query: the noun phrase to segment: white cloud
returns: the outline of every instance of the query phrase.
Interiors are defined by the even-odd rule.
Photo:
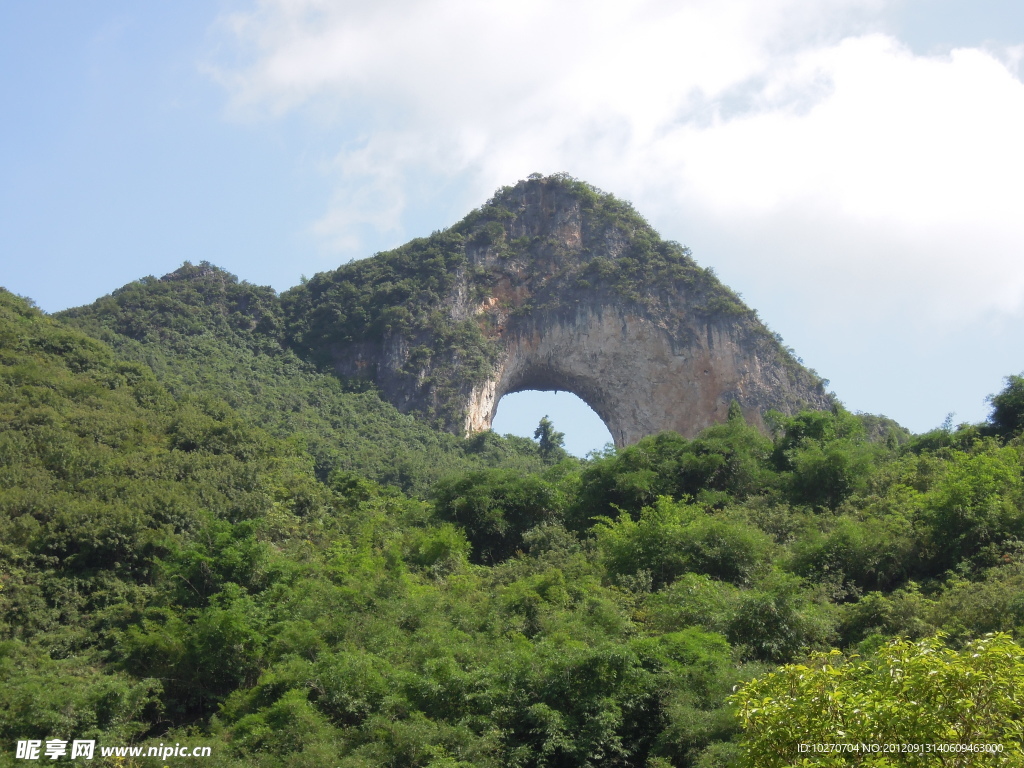
[[[772,268],[812,278],[826,265],[831,280],[842,279],[850,306],[870,295],[884,308],[913,292],[921,322],[953,322],[997,311],[1015,313],[1024,305],[1024,144],[1024,87],[1016,73],[1020,50],[959,49],[942,56],[919,56],[877,30],[874,14],[883,4],[875,1],[749,0],[620,3],[604,0],[502,4],[447,0],[339,3],[322,0],[264,0],[255,11],[226,17],[222,24],[243,46],[243,65],[218,70],[238,114],[275,116],[300,109],[349,133],[331,165],[339,191],[315,229],[339,249],[356,251],[361,227],[400,231],[407,180],[415,175],[471,178],[469,198],[478,203],[497,187],[537,171],[565,170],[631,200],[671,237],[690,240],[683,226],[706,230],[735,266],[769,277]]]

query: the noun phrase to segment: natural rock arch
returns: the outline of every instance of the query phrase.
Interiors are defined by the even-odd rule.
[[[432,418],[449,431],[467,434],[489,429],[501,396],[530,388],[572,391],[595,410],[619,447],[659,431],[674,430],[691,437],[707,426],[725,420],[730,403],[737,401],[748,421],[763,425],[763,413],[771,408],[786,413],[832,405],[821,378],[801,366],[735,294],[693,261],[685,247],[663,240],[626,204],[566,176],[533,179],[500,190],[492,200],[451,229],[317,277],[283,296],[295,343],[329,364],[344,378],[370,379],[398,409]]]
[[[647,435],[670,429],[691,437],[707,426],[725,420],[730,402],[739,401],[748,420],[761,424],[763,410],[776,405],[791,410],[777,400],[773,402],[756,375],[762,367],[759,360],[747,360],[727,328],[705,328],[708,343],[687,347],[674,346],[667,332],[644,317],[611,307],[583,308],[574,318],[543,319],[530,323],[526,332],[507,333],[503,353],[490,378],[471,389],[464,427],[467,434],[489,429],[502,396],[526,390],[560,390],[574,393],[599,415],[619,448]]]

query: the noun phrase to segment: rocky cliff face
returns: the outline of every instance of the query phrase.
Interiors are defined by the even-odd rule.
[[[589,404],[605,421],[618,447],[667,429],[692,437],[704,427],[725,420],[730,402],[737,401],[749,421],[760,424],[769,408],[788,413],[831,405],[820,378],[799,365],[736,295],[694,262],[685,248],[662,239],[626,204],[568,177],[534,178],[498,192],[492,200],[450,230],[319,276],[283,296],[294,343],[331,365],[343,377],[370,379],[400,410],[427,415],[451,431],[469,433],[488,429],[502,395],[528,389],[570,390]]]

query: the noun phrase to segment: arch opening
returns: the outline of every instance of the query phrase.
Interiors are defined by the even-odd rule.
[[[565,449],[571,454],[582,458],[592,451],[600,451],[613,441],[610,430],[598,414],[580,397],[569,391],[563,390],[551,391],[531,389],[523,389],[503,395],[497,405],[491,428],[499,434],[511,434],[532,439],[535,431],[542,417],[548,416],[556,430],[565,434]]]

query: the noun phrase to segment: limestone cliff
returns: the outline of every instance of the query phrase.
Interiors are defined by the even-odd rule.
[[[282,295],[291,341],[347,378],[371,380],[401,411],[425,415],[451,431],[467,433],[488,429],[502,395],[528,389],[563,389],[577,394],[602,417],[619,447],[665,429],[691,436],[726,417],[730,402],[737,400],[749,422],[763,423],[763,413],[771,408],[790,414],[801,408],[824,408],[832,404],[819,377],[798,364],[736,295],[693,261],[687,249],[662,239],[629,205],[567,176],[537,177],[500,190],[489,202],[449,230],[318,276]]]

